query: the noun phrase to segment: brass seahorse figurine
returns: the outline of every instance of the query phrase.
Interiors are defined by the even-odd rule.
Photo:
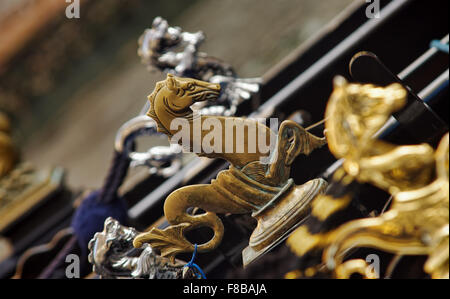
[[[299,154],[307,154],[326,143],[326,139],[314,136],[293,121],[284,121],[280,126],[275,149],[264,151],[257,144],[263,143],[267,145],[274,139],[275,133],[265,125],[253,119],[231,117],[196,115],[190,107],[197,101],[216,100],[220,92],[220,85],[187,78],[178,78],[168,73],[166,80],[157,83],[154,92],[148,97],[151,103],[148,115],[157,122],[159,130],[182,144],[184,149],[204,157],[225,159],[231,163],[229,169],[220,172],[215,180],[209,184],[185,186],[174,191],[167,198],[164,205],[164,215],[171,225],[163,230],[155,229],[137,236],[134,240],[134,246],[139,247],[147,241],[152,247],[161,251],[161,255],[174,259],[177,254],[183,252],[193,252],[194,246],[184,236],[185,231],[206,225],[214,230],[214,235],[211,240],[198,246],[198,252],[214,250],[221,241],[224,231],[223,225],[216,213],[228,213],[237,214],[252,213],[259,223],[250,239],[249,246],[244,252],[244,266],[267,249],[283,236],[307,214],[311,200],[327,186],[326,182],[321,179],[312,180],[300,186],[296,186],[290,178],[290,166]],[[197,207],[207,212],[200,215],[191,215],[186,212],[189,207]],[[184,121],[185,126],[179,127]]]
[[[336,78],[335,87],[326,110],[326,134],[331,152],[338,158],[345,159],[342,168],[337,171],[334,178],[343,181],[348,185],[353,181],[372,184],[390,193],[393,197],[392,205],[388,211],[377,217],[354,220],[343,224],[337,228],[315,235],[310,232],[307,226],[302,226],[294,232],[288,240],[288,244],[297,255],[302,256],[313,250],[323,250],[323,261],[336,278],[347,278],[356,271],[364,276],[369,273],[367,263],[363,260],[352,260],[344,262],[345,252],[354,247],[371,247],[401,255],[430,255],[424,269],[435,278],[448,277],[448,224],[449,208],[448,185],[448,134],[442,140],[436,154],[429,144],[398,146],[375,139],[373,135],[382,127],[390,115],[404,106],[406,99],[406,91],[398,84],[393,84],[383,88],[368,84],[364,85],[347,83],[343,78]],[[346,208],[352,200],[352,193],[348,192],[339,196],[327,195],[318,196],[313,202],[312,215],[321,221],[325,221],[338,211]]]

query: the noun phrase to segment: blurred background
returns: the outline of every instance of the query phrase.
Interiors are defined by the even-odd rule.
[[[68,19],[64,13],[68,4],[63,0],[1,0],[0,5],[0,111],[6,114],[11,122],[11,133],[14,144],[19,149],[22,161],[28,161],[37,167],[60,166],[66,170],[66,183],[69,188],[98,188],[102,183],[112,157],[115,133],[122,124],[139,113],[156,82],[165,76],[158,72],[149,72],[137,55],[137,40],[146,28],[150,27],[154,16],[166,18],[171,26],[179,26],[185,31],[193,32],[201,30],[206,34],[206,39],[200,50],[230,63],[241,77],[257,77],[262,76],[328,23],[354,1],[348,0],[319,1],[313,0],[151,0],[81,0],[80,18]]]

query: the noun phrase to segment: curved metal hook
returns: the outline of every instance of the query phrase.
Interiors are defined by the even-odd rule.
[[[151,174],[157,174],[166,177],[170,176],[180,169],[182,165],[181,161],[182,149],[180,145],[176,144],[172,144],[169,146],[154,146],[145,152],[136,152],[132,150],[135,139],[140,136],[165,136],[165,135],[157,131],[157,126],[154,120],[145,115],[139,115],[129,120],[120,127],[116,135],[115,142],[115,150],[118,152],[128,156],[131,160],[130,167],[147,166]]]

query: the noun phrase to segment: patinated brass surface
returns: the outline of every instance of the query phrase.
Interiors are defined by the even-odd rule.
[[[31,164],[25,162],[17,165],[9,174],[0,179],[0,232],[26,213],[47,196],[58,189],[63,184],[63,170],[60,168],[49,168],[38,170],[31,166]]]
[[[18,151],[14,146],[10,134],[10,124],[8,118],[4,114],[0,112],[0,232],[19,218],[26,213],[37,203],[59,187],[62,181],[62,169],[59,168],[38,170],[33,167],[30,163],[24,162],[20,162],[18,158]]]
[[[434,161],[438,170],[437,178],[433,180],[434,174],[429,171],[435,168],[434,164],[425,163],[416,166],[423,169],[423,173],[428,173],[430,182],[426,183],[422,176],[416,188],[402,188],[404,181],[388,189],[394,190],[392,206],[387,212],[378,217],[356,220],[343,225],[329,236],[327,242],[331,244],[324,253],[324,259],[331,269],[338,268],[345,269],[348,262],[342,264],[345,251],[353,247],[371,247],[403,255],[430,255],[423,269],[434,278],[448,278],[449,273],[448,230],[449,203],[448,190],[448,166],[443,163],[444,158],[448,159],[448,135],[445,135],[435,155],[432,150],[427,153],[417,153],[417,155],[426,156]],[[406,164],[416,159],[406,147],[402,146],[395,149],[410,159],[398,159]],[[402,165],[398,164],[398,172],[404,172]],[[447,167],[446,171],[438,171]]]
[[[367,264],[362,260],[343,261],[346,252],[353,247],[371,247],[402,255],[430,255],[424,269],[434,278],[448,278],[448,221],[449,211],[448,180],[448,133],[442,140],[436,153],[428,144],[397,146],[372,138],[387,120],[391,113],[399,109],[405,104],[406,92],[398,83],[383,88],[370,85],[349,84],[341,77],[335,81],[335,88],[326,109],[326,135],[328,139],[330,151],[338,158],[344,158],[343,169],[334,175],[365,183],[369,183],[389,192],[393,197],[392,205],[388,211],[377,217],[351,221],[324,235],[311,236],[304,227],[299,228],[288,240],[288,245],[300,256],[315,246],[325,247],[323,259],[328,269],[333,271],[336,278],[347,278],[355,272],[365,275]],[[348,204],[351,198],[331,201],[325,196],[320,196],[315,200],[312,213],[325,220],[332,212]],[[335,205],[329,206],[332,201]]]
[[[280,125],[275,152],[262,152],[249,141],[249,130],[245,130],[242,137],[232,134],[235,147],[231,152],[227,151],[225,142],[219,145],[217,140],[205,142],[209,132],[202,129],[199,138],[194,138],[196,121],[203,126],[209,122],[221,123],[219,135],[225,141],[233,128],[226,125],[226,121],[232,120],[238,123],[246,124],[264,134],[256,136],[263,138],[269,144],[272,132],[269,128],[253,119],[197,115],[189,108],[196,102],[208,100],[215,101],[220,93],[220,85],[192,79],[175,77],[169,74],[165,81],[158,82],[154,91],[149,97],[151,105],[148,115],[158,123],[158,130],[166,134],[170,137],[180,133],[185,139],[189,138],[190,142],[185,150],[192,151],[196,148],[202,150],[197,155],[212,158],[223,158],[232,164],[228,170],[221,171],[211,184],[185,186],[168,195],[164,205],[165,216],[171,225],[163,230],[154,228],[149,232],[137,236],[134,240],[134,246],[139,247],[146,242],[166,256],[173,260],[178,253],[194,251],[194,245],[183,236],[186,231],[203,226],[212,228],[215,236],[206,243],[198,245],[198,252],[212,250],[218,246],[223,236],[224,231],[222,222],[215,213],[230,213],[235,214],[252,213],[258,220],[258,226],[250,239],[250,246],[254,252],[266,249],[286,233],[294,224],[302,219],[308,210],[310,201],[325,188],[326,182],[320,179],[311,181],[297,187],[289,178],[291,164],[299,154],[307,154],[326,143],[325,139],[314,136],[292,121],[285,121]],[[171,123],[176,117],[189,121],[189,130],[171,129]],[[186,212],[191,207],[199,208],[207,212],[200,215],[191,215]],[[239,144],[244,146],[240,153],[235,149]],[[270,163],[261,163],[263,156],[269,159]],[[253,260],[253,257],[244,257],[244,263]]]

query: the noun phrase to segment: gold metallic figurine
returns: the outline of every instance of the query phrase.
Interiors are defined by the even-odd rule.
[[[436,152],[427,144],[398,146],[381,141],[372,137],[384,124],[390,115],[405,105],[407,92],[398,84],[393,84],[384,88],[371,85],[349,84],[339,76],[335,81],[335,88],[326,110],[326,134],[331,152],[338,158],[344,158],[343,169],[347,175],[361,183],[369,183],[390,193],[393,199],[389,210],[380,216],[350,221],[322,236],[320,240],[310,241],[303,227],[292,234],[287,243],[299,256],[307,251],[306,244],[319,243],[324,249],[323,260],[328,269],[334,271],[336,278],[348,278],[352,274],[357,272],[367,277],[367,263],[363,260],[350,260],[344,262],[345,254],[349,249],[357,247],[374,248],[400,255],[429,255],[424,270],[434,278],[449,278],[449,182],[448,171],[449,139],[448,134],[443,138]],[[327,209],[315,210],[313,202],[313,214],[326,213]],[[314,202],[326,201],[323,196],[319,196]]]
[[[215,236],[206,243],[198,245],[198,252],[214,250],[221,242],[225,230],[220,219],[215,213],[227,213],[238,214],[251,213],[259,222],[250,239],[249,246],[243,252],[244,266],[269,249],[307,215],[311,200],[327,186],[323,179],[315,179],[297,187],[290,178],[290,166],[299,154],[307,154],[326,143],[325,139],[314,136],[292,121],[284,121],[280,127],[274,151],[263,152],[255,145],[259,142],[270,143],[274,133],[266,126],[253,119],[231,117],[196,115],[189,106],[199,101],[216,100],[220,92],[220,85],[187,78],[179,78],[169,74],[165,81],[158,82],[154,91],[149,97],[151,105],[148,115],[157,122],[159,131],[163,132],[170,137],[182,137],[180,141],[189,140],[188,144],[184,146],[185,150],[196,152],[199,156],[225,159],[231,163],[229,169],[220,172],[215,180],[209,184],[186,186],[172,192],[167,198],[164,205],[164,215],[171,225],[163,230],[154,228],[150,231],[137,236],[134,240],[134,246],[139,247],[144,243],[149,243],[155,249],[161,250],[161,255],[174,260],[177,253],[194,251],[194,245],[183,236],[186,231],[204,226],[212,228]],[[174,122],[180,119],[185,120],[189,125],[187,130],[179,130],[179,126],[174,126]],[[187,208],[200,208],[207,213],[197,215],[187,213]],[[239,133],[239,126],[248,128]],[[269,163],[262,163],[265,157]]]

